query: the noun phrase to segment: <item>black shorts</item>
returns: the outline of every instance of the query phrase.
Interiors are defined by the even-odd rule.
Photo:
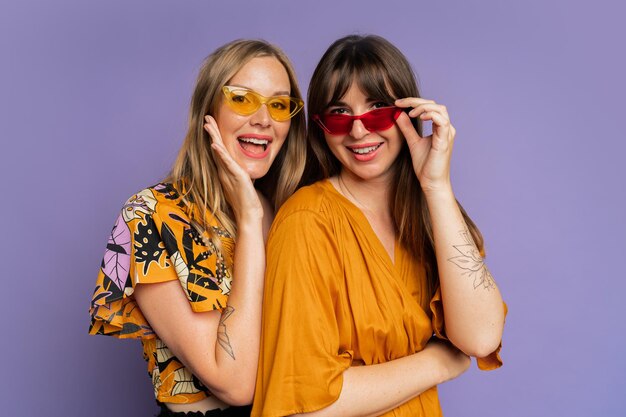
[[[224,409],[216,409],[203,412],[198,411],[196,412],[174,412],[168,409],[166,405],[162,403],[159,403],[161,410],[157,417],[249,417],[251,412],[251,405],[238,407],[231,407]]]

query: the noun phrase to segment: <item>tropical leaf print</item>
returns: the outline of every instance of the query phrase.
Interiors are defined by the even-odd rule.
[[[180,282],[184,289],[188,288],[187,287],[188,278],[189,274],[189,270],[182,257],[181,252],[177,251],[170,257],[173,263]]]
[[[156,359],[158,363],[163,363],[167,362],[174,357],[174,356],[167,346],[160,340],[156,340]]]
[[[125,334],[133,334],[139,332],[142,328],[143,327],[139,325],[131,322],[125,322],[127,323],[123,323],[123,326],[121,332],[120,330],[120,334],[124,335]]]
[[[153,187],[154,190],[162,194],[166,199],[175,201],[176,200],[180,198],[180,196],[176,189],[174,188],[172,184],[168,183],[161,183]],[[179,202],[179,206],[183,202]]]
[[[149,189],[145,189],[130,198],[123,207],[122,212],[123,217],[126,222],[129,222],[134,219],[142,219],[142,217],[148,214],[152,214],[154,211],[157,203],[152,193]]]
[[[105,303],[106,303],[106,298],[111,295],[111,291],[108,291],[104,289],[102,285],[97,285],[94,291],[91,302],[92,308],[96,308]]]
[[[230,293],[231,288],[232,284],[232,280],[230,276],[226,276],[220,281],[218,281],[218,285],[223,295],[229,295]]]
[[[130,231],[121,213],[117,219],[115,224],[110,234],[102,263],[102,270],[119,289],[121,292],[124,288],[127,280],[129,276],[130,262],[131,236]]]
[[[110,234],[92,300],[90,333],[108,335],[123,338],[142,338],[145,356],[150,365],[150,373],[158,401],[168,400],[174,397],[181,402],[194,402],[211,395],[208,389],[192,374],[182,364],[152,330],[133,297],[133,286],[139,283],[149,284],[178,278],[194,311],[225,310],[231,287],[234,241],[215,219],[210,219],[209,231],[204,231],[188,216],[191,210],[188,200],[184,200],[179,191],[170,184],[159,184],[136,194],[127,201]],[[218,343],[223,347],[229,344],[225,331],[220,333]],[[209,234],[220,241],[209,240]],[[221,330],[226,330],[222,323]]]
[[[137,230],[134,235],[135,260],[138,265],[143,265],[143,274],[147,276],[150,264],[154,262],[160,264],[164,253],[165,247],[156,230],[157,230],[155,223],[151,216],[146,216],[146,224],[139,222],[137,225]]]
[[[155,397],[158,398],[159,390],[162,386],[162,382],[160,376],[160,371],[157,365],[152,370],[152,380],[154,391]]]
[[[185,368],[178,368],[174,373],[176,382],[172,390],[172,395],[187,394],[193,394],[201,391],[195,386],[194,381],[193,375]]]
[[[163,222],[161,228],[161,237],[165,246],[166,250],[171,254],[179,251],[178,244],[175,237],[174,233],[171,228],[166,224],[168,223]]]
[[[230,291],[232,283],[232,277],[229,269],[225,264],[223,256],[219,255],[216,264],[216,272],[217,284],[223,294],[228,295]]]

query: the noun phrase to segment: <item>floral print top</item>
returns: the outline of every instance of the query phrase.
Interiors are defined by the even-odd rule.
[[[184,403],[195,402],[212,395],[207,388],[178,360],[154,332],[144,317],[133,297],[134,288],[138,284],[148,284],[178,280],[189,301],[192,311],[201,312],[225,309],[231,285],[234,240],[214,219],[210,226],[214,235],[220,238],[220,246],[208,239],[208,232],[201,233],[191,224],[188,205],[173,184],[158,184],[134,195],[125,203],[110,234],[98,276],[90,307],[91,323],[88,333],[113,336],[119,338],[138,338],[142,340],[144,357],[148,364],[148,372],[152,379],[156,398],[159,402]]]

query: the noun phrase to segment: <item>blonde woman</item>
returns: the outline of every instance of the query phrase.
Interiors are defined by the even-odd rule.
[[[305,154],[303,104],[291,63],[281,50],[263,41],[241,40],[222,46],[209,56],[201,68],[191,103],[188,132],[169,176],[162,182],[131,197],[124,206],[111,233],[92,300],[90,333],[141,339],[161,416],[248,416],[254,390],[259,344],[263,279],[265,267],[264,242],[275,209],[295,190],[302,173]]]

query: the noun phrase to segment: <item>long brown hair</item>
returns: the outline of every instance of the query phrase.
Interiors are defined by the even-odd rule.
[[[368,98],[392,104],[397,98],[420,97],[414,73],[407,59],[397,48],[384,38],[373,35],[364,36],[350,35],[335,41],[324,54],[314,72],[308,90],[308,121],[312,120],[313,115],[323,113],[331,103],[339,102],[354,81]],[[438,274],[431,221],[426,200],[414,171],[408,147],[406,141],[394,165],[393,178],[389,204],[400,243],[417,259],[424,262],[431,292],[438,286]],[[340,175],[341,163],[332,153],[326,142],[323,130],[315,123],[309,123],[307,132],[310,152],[308,157],[303,184],[309,184],[320,179]],[[480,231],[459,204],[461,212],[477,247],[482,251],[483,241]],[[411,119],[418,133],[422,135],[421,121]]]
[[[185,201],[190,202],[190,216],[197,227],[208,232],[211,238],[215,238],[208,223],[207,213],[211,213],[232,236],[236,236],[236,225],[232,217],[232,211],[226,200],[222,186],[219,180],[217,168],[211,148],[211,138],[203,128],[205,115],[209,114],[214,116],[223,96],[221,89],[247,62],[256,57],[274,57],[283,65],[289,77],[291,96],[301,98],[294,70],[287,56],[277,47],[261,40],[236,40],[220,47],[207,57],[200,70],[191,102],[187,134],[166,181],[173,183],[184,194]],[[292,118],[290,128],[285,142],[267,174],[262,178],[256,180],[255,185],[272,203],[276,209],[295,191],[302,174],[306,151],[304,111]]]

